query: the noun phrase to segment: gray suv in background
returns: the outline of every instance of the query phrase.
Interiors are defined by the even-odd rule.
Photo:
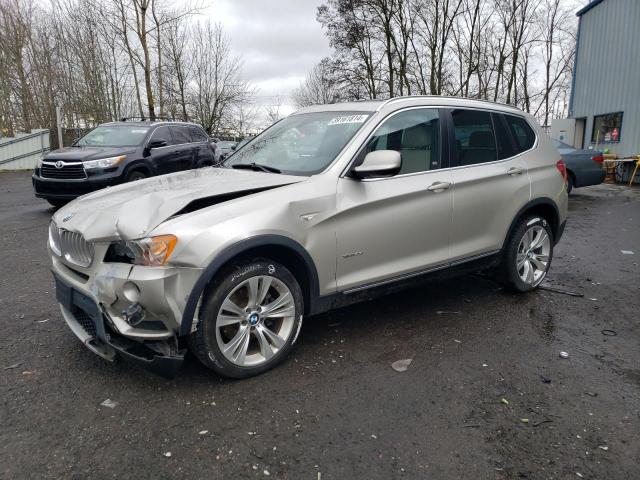
[[[87,347],[109,361],[121,355],[168,375],[175,374],[188,348],[206,365],[223,376],[241,378],[261,373],[285,359],[297,338],[304,318],[434,274],[447,274],[488,269],[508,288],[518,292],[532,291],[544,280],[552,261],[553,249],[563,233],[567,214],[566,169],[559,155],[533,117],[511,107],[482,101],[439,97],[403,97],[387,100],[307,107],[278,122],[246,144],[218,168],[195,170],[152,178],[87,195],[59,210],[51,220],[49,242],[58,301],[68,326]]]

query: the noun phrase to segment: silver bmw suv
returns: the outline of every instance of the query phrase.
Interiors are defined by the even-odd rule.
[[[304,318],[362,298],[361,292],[382,292],[420,276],[488,269],[509,288],[522,293],[537,288],[549,270],[554,247],[563,233],[567,212],[566,173],[564,164],[535,120],[517,109],[493,103],[457,98],[429,97],[403,97],[387,100],[316,106],[300,110],[270,127],[229,157],[221,168],[208,168],[166,175],[109,188],[82,197],[56,212],[50,225],[49,242],[58,301],[68,326],[90,350],[108,360],[124,356],[168,376],[176,373],[188,348],[206,365],[223,376],[243,378],[268,370],[286,358],[298,336]]]

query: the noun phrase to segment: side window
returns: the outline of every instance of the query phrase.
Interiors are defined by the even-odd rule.
[[[503,115],[501,114],[492,113],[493,124],[495,131],[497,145],[498,159],[500,160],[509,158],[517,154],[513,143],[512,136]]]
[[[154,140],[161,139],[166,141],[168,145],[172,145],[173,141],[171,133],[168,126],[161,126],[156,128],[149,140]]]
[[[398,113],[387,120],[380,126],[368,144],[364,154],[379,150],[395,150],[401,154],[402,166],[398,175],[427,171],[441,168],[441,158],[439,145],[440,135],[440,121],[438,109],[413,109]]]
[[[170,128],[174,138],[174,143],[177,145],[186,143],[190,143],[192,142],[188,127],[184,126],[171,126]]]
[[[456,149],[457,165],[470,165],[486,163],[497,160],[497,151],[494,131],[491,116],[488,111],[456,109],[451,112],[454,125]]]
[[[197,142],[203,142],[208,140],[208,138],[204,131],[197,127],[191,126],[193,127],[189,127],[189,130],[191,135],[192,141]]]
[[[536,136],[533,130],[524,118],[511,115],[504,115],[510,127],[516,142],[517,143],[518,153],[528,150],[534,146]]]

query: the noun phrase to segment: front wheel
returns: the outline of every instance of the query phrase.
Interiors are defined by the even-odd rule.
[[[539,216],[528,216],[519,221],[507,242],[499,270],[499,278],[507,288],[520,292],[524,292],[532,290],[539,286],[546,276],[551,263],[553,252],[553,234],[547,221]]]
[[[129,172],[126,178],[126,182],[132,182],[140,180],[147,178],[147,177],[146,173],[140,170],[136,170]]]
[[[274,367],[285,359],[297,337],[302,322],[303,298],[301,288],[293,275],[281,264],[265,259],[255,259],[222,273],[205,294],[196,331],[191,335],[190,342],[192,351],[204,364],[221,375],[233,378],[244,378],[256,375]]]

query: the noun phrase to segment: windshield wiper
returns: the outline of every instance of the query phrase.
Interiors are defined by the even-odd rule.
[[[281,173],[281,170],[274,167],[269,166],[253,162],[248,164],[237,164],[231,165],[231,168],[236,169],[249,169],[253,170],[266,172],[271,173]]]

